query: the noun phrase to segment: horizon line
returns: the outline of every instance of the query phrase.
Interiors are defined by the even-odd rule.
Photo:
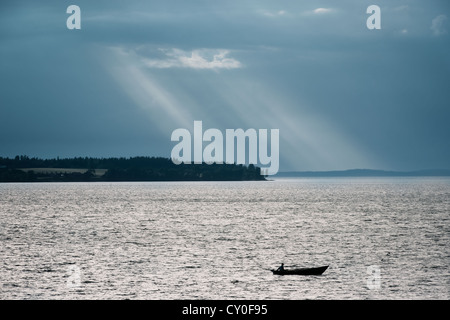
[[[440,168],[405,170],[392,170],[380,169],[358,168],[350,168],[352,169],[328,170],[279,170],[274,176],[303,175],[301,176],[316,175],[321,175],[325,176],[326,174],[337,175],[354,174],[352,175],[365,174],[370,174],[370,176],[375,176],[378,174],[386,176],[391,175],[422,175],[426,174],[431,175],[441,175],[450,176],[450,169]],[[169,157],[158,155],[146,155],[124,156],[57,156],[49,157],[29,156],[25,154],[10,156],[0,156],[0,158],[13,160],[17,157],[27,157],[28,159],[49,160],[60,160],[80,158],[105,159],[121,159],[144,158],[158,158],[170,160],[172,159]],[[251,165],[246,163],[245,166]],[[258,164],[254,164],[252,165],[258,166]]]
[[[433,169],[421,169],[404,171],[396,170],[370,169],[356,169],[334,170],[312,171],[282,171],[278,172],[275,176],[295,177],[296,176],[304,177],[321,176],[325,177],[326,176],[343,176],[341,177],[348,176],[369,176],[373,177],[378,176],[450,176],[450,169],[435,168]]]

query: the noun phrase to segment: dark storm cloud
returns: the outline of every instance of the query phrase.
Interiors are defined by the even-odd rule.
[[[42,156],[89,155],[95,156],[170,155],[170,134],[175,128],[191,126],[194,120],[203,120],[206,127],[224,128],[280,128],[281,170],[326,170],[359,167],[404,170],[448,166],[450,160],[448,119],[450,115],[448,86],[450,82],[449,8],[445,1],[376,1],[382,11],[382,30],[366,29],[367,9],[372,1],[161,1],[4,1],[0,6],[0,32],[1,100],[0,137],[1,155],[25,154]],[[72,4],[80,5],[82,15],[81,30],[67,30],[65,9]]]

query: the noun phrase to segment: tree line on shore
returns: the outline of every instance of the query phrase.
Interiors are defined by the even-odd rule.
[[[59,182],[96,181],[233,181],[256,180],[265,180],[264,176],[260,174],[260,168],[253,165],[219,164],[183,164],[175,165],[171,159],[160,157],[147,157],[143,156],[126,158],[99,158],[85,157],[63,158],[43,159],[21,155],[14,158],[0,157],[0,182]],[[83,172],[66,170],[67,172],[54,170],[51,168],[80,169],[87,169]],[[107,169],[103,175],[96,175],[96,169]],[[48,170],[31,170],[45,167]]]

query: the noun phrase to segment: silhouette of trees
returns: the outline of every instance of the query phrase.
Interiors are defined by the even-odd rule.
[[[21,155],[14,158],[6,158],[0,157],[0,182],[24,182],[47,181],[231,181],[254,180],[265,180],[264,176],[260,175],[260,168],[250,164],[249,166],[229,164],[185,164],[175,165],[170,159],[159,157],[103,158],[78,157],[70,158],[42,159]],[[63,173],[56,171],[46,170],[46,173],[23,170],[28,168],[48,168],[87,169],[84,173],[67,171]],[[95,169],[107,169],[106,173],[102,176],[95,175]]]

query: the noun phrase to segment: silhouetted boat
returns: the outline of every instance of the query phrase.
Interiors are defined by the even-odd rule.
[[[323,266],[321,267],[309,268],[289,269],[285,269],[281,271],[275,270],[270,270],[274,273],[272,274],[281,275],[320,275],[329,267],[327,266]]]

